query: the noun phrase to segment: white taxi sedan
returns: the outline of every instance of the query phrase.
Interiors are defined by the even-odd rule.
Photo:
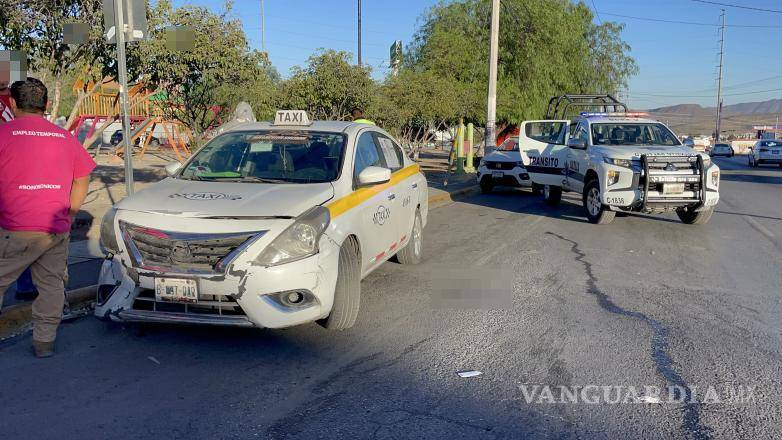
[[[402,264],[416,264],[421,260],[423,231],[428,213],[428,190],[425,177],[389,134],[374,125],[350,122],[318,121],[310,123],[304,111],[279,111],[274,123],[256,122],[237,125],[213,139],[185,163],[168,165],[169,177],[118,203],[104,218],[100,238],[108,253],[100,274],[95,315],[112,320],[279,328],[315,321],[330,329],[346,329],[355,323],[360,305],[360,280],[393,256]]]
[[[758,140],[751,149],[748,159],[748,165],[752,167],[757,167],[764,164],[775,164],[782,167],[782,140]]]

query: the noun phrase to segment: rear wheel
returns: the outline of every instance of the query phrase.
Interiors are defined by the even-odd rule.
[[[422,220],[418,209],[416,213],[413,226],[408,243],[398,252],[396,256],[399,263],[407,265],[414,265],[420,263],[422,256],[422,235],[423,231]]]
[[[583,196],[583,205],[585,209],[588,221],[594,224],[607,224],[613,221],[616,213],[613,211],[608,210],[606,205],[602,204],[599,181],[597,180],[590,180],[585,186]]]
[[[557,205],[561,202],[562,192],[562,188],[557,186],[545,185],[543,187],[543,196],[546,204],[553,206]]]
[[[360,251],[357,242],[352,238],[348,238],[341,246],[338,263],[338,274],[331,313],[328,317],[317,322],[329,330],[342,330],[350,328],[354,325],[357,318],[360,304],[360,288],[361,274]]]
[[[700,211],[697,211],[685,208],[680,208],[676,210],[677,215],[683,223],[688,224],[700,225],[705,224],[709,221],[715,208],[711,207]]]

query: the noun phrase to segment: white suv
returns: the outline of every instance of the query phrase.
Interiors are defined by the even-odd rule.
[[[748,157],[748,165],[752,167],[757,167],[763,164],[776,164],[782,167],[782,140],[758,140],[751,149],[751,151]]]

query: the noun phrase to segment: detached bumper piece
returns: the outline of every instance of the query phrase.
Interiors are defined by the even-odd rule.
[[[119,311],[117,316],[124,321],[139,322],[148,322],[182,324],[252,327],[256,326],[246,317],[244,312],[238,304],[232,297],[219,295],[200,295],[199,300],[193,303],[184,303],[157,301],[153,290],[143,289],[139,293],[133,303],[132,309]]]
[[[641,211],[658,211],[669,210],[684,207],[701,207],[706,201],[706,175],[703,160],[700,155],[683,156],[649,155],[641,155],[641,164],[640,186],[643,198]],[[682,185],[683,192],[666,194],[664,188],[670,184]]]

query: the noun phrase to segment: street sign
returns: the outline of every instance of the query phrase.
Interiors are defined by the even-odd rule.
[[[391,45],[390,50],[390,67],[395,68],[401,64],[403,56],[402,47],[402,40],[397,40]]]
[[[148,37],[148,30],[146,4],[146,0],[103,0],[105,38],[109,44],[116,44],[116,11],[115,4],[121,3],[123,7],[123,11],[125,35],[125,42],[129,42],[143,40]]]

